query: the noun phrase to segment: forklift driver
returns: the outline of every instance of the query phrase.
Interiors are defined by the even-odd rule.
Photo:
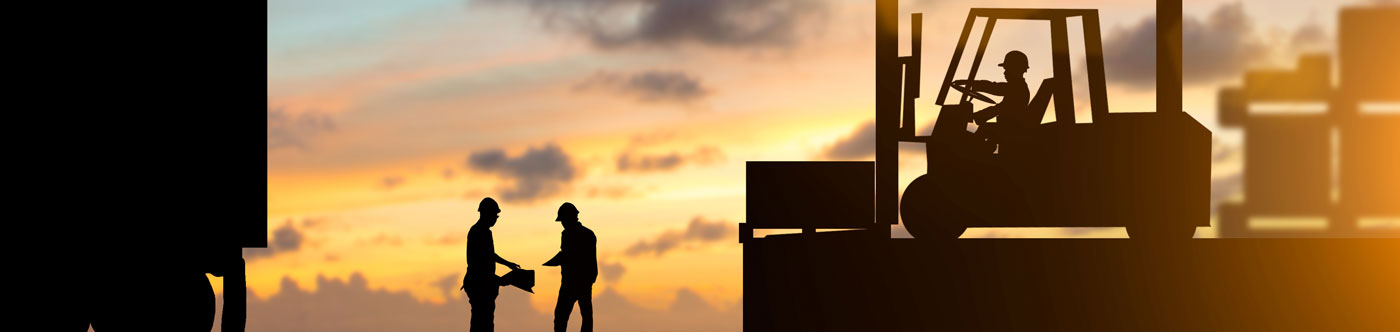
[[[1013,121],[1020,125],[1019,118],[1024,116],[1030,97],[1024,75],[1028,67],[1028,58],[1023,52],[1013,50],[1007,53],[1002,63],[998,65],[1004,68],[1004,76],[1007,82],[994,82],[982,80],[954,80],[953,85],[962,85],[974,93],[983,92],[1004,97],[1001,102],[974,113],[972,117],[979,127],[977,133],[992,143],[1000,140],[1003,133],[1016,126],[1010,126]],[[999,122],[990,124],[986,122],[996,116]],[[995,149],[994,145],[989,144],[989,148]]]

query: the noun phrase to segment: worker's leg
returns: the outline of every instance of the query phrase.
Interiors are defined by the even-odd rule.
[[[591,300],[591,289],[592,285],[591,284],[584,287],[578,287],[578,304],[582,317],[582,332],[593,332],[593,314]]]
[[[471,331],[494,331],[494,315],[495,303],[498,293],[498,287],[495,285],[471,285],[468,289],[468,296],[471,307],[470,328]]]
[[[565,332],[569,317],[573,308],[573,305],[577,300],[571,286],[567,283],[563,283],[560,288],[555,310],[554,325],[555,332]]]

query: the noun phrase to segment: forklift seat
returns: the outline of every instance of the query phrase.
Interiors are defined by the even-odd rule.
[[[1043,80],[1038,88],[1036,93],[1025,109],[1023,116],[1018,118],[1016,122],[1021,125],[1026,127],[1030,127],[1041,124],[1048,107],[1050,99],[1061,83],[1058,78],[1052,77]]]

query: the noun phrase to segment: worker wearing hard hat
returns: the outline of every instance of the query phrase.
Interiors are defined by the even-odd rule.
[[[1005,131],[1011,119],[1019,125],[1026,112],[1025,111],[1030,100],[1030,94],[1024,75],[1028,68],[1028,58],[1023,52],[1012,50],[1005,55],[1003,62],[999,64],[1004,70],[1004,76],[1007,82],[993,82],[982,80],[971,81],[967,80],[955,80],[952,84],[965,85],[973,91],[983,92],[1004,97],[999,103],[974,113],[973,120],[979,125],[978,133],[990,138],[997,136],[999,131]],[[998,118],[998,125],[988,125],[987,121],[994,117]],[[1039,118],[1034,122],[1039,124]]]
[[[596,254],[596,236],[592,231],[581,224],[578,217],[580,211],[571,203],[565,202],[559,208],[556,221],[561,222],[564,229],[561,235],[561,252],[542,265],[549,266],[561,266],[562,279],[554,319],[554,330],[560,332],[565,330],[575,302],[578,304],[582,318],[582,331],[587,332],[593,331],[591,297],[592,285],[596,280],[598,274]]]
[[[478,210],[481,216],[468,232],[466,253],[468,265],[462,288],[467,294],[471,308],[470,326],[472,331],[493,331],[495,302],[499,291],[498,287],[508,284],[506,280],[495,275],[496,262],[509,267],[513,270],[520,269],[520,265],[508,261],[496,254],[494,250],[494,240],[490,228],[496,224],[501,210],[494,199],[487,197],[480,202]]]

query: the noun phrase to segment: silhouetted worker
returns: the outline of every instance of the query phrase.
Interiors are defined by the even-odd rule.
[[[548,266],[561,266],[562,281],[555,310],[554,329],[558,332],[565,331],[574,303],[577,302],[582,316],[582,331],[587,332],[592,331],[592,314],[591,295],[592,285],[598,276],[596,253],[596,237],[594,233],[579,222],[578,216],[579,212],[573,204],[567,202],[559,207],[557,221],[561,222],[564,228],[561,237],[561,251],[543,265]]]
[[[519,265],[506,260],[495,253],[493,237],[490,227],[494,226],[499,216],[500,208],[494,199],[487,197],[480,202],[479,207],[480,219],[469,229],[466,250],[468,266],[463,282],[462,289],[466,291],[471,307],[471,316],[470,321],[471,331],[491,331],[495,328],[493,319],[495,306],[495,300],[499,292],[499,287],[508,284],[505,280],[495,275],[496,262],[514,269],[520,269]]]
[[[1040,119],[1033,119],[1035,123],[1029,123],[1031,119],[1026,119],[1027,115],[1026,109],[1030,99],[1030,93],[1024,77],[1025,72],[1028,68],[1028,58],[1023,52],[1013,50],[1006,54],[1002,63],[998,65],[1004,68],[1004,76],[1007,82],[993,82],[982,80],[971,81],[965,80],[956,80],[952,84],[965,85],[972,90],[1002,96],[1002,100],[995,105],[986,108],[973,114],[973,120],[979,125],[978,134],[990,140],[997,140],[1006,132],[1021,129],[1030,124],[1038,124]],[[986,122],[994,117],[998,118],[997,124],[991,126]]]

